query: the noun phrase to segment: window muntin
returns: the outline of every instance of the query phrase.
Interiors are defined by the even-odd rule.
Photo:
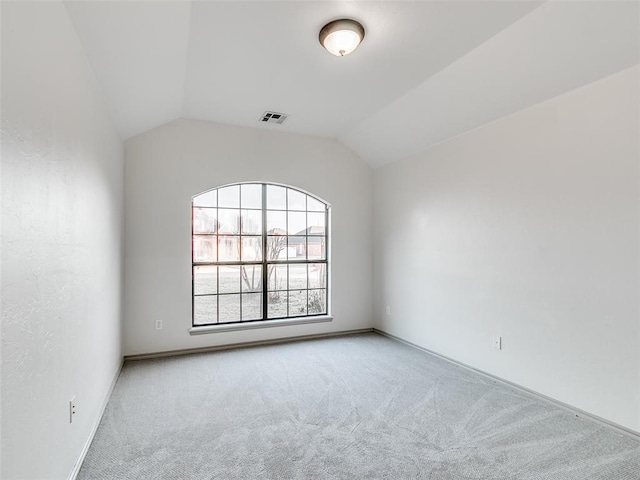
[[[238,323],[328,314],[328,264],[327,257],[329,210],[328,205],[309,194],[287,186],[259,183],[245,183],[225,186],[202,193],[192,198],[192,326]]]

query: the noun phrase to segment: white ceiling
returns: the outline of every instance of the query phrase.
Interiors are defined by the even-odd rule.
[[[498,118],[639,63],[640,12],[638,2],[576,1],[431,1],[325,2],[311,1],[66,1],[67,9],[105,93],[115,124],[125,139],[179,117],[337,138],[374,166],[390,162]],[[365,42],[352,54],[341,59],[323,51],[316,36],[325,22],[344,16],[356,18],[366,26]],[[277,127],[257,122],[265,109],[291,114],[286,123]]]

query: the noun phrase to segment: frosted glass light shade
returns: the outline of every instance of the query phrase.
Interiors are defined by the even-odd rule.
[[[341,19],[330,22],[322,28],[319,35],[319,39],[324,48],[332,54],[338,56],[344,56],[354,51],[364,38],[364,28],[358,21],[347,19]]]

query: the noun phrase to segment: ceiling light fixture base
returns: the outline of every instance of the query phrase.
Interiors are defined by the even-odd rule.
[[[343,18],[327,23],[320,31],[319,36],[319,40],[322,46],[330,53],[336,56],[344,56],[355,50],[365,37],[365,29],[361,23],[352,19]]]

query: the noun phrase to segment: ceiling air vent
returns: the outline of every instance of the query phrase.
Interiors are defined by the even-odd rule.
[[[288,116],[289,115],[281,113],[275,112],[267,111],[260,117],[260,122],[268,123],[273,124],[280,124],[284,123]]]

